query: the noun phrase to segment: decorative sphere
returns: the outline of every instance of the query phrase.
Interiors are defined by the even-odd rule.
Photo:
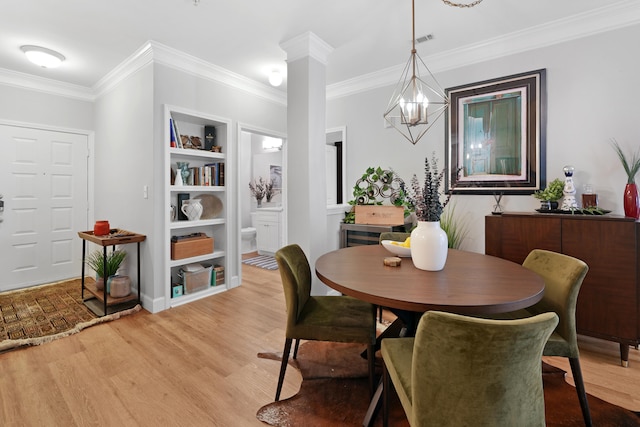
[[[564,175],[567,177],[571,177],[573,175],[574,171],[575,170],[573,166],[569,165],[568,165],[563,168]]]

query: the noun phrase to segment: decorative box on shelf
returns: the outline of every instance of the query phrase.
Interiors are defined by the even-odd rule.
[[[171,259],[176,260],[213,253],[214,249],[214,239],[205,235],[204,233],[194,233],[193,235],[183,236],[173,236],[171,243]]]
[[[404,225],[404,208],[397,206],[369,205],[355,205],[355,223],[358,224],[385,225]]]
[[[185,266],[180,271],[179,275],[182,276],[184,293],[188,294],[204,290],[212,285],[212,273],[213,267],[210,265],[190,264]]]

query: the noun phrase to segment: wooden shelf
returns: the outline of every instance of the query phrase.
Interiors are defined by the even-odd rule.
[[[137,295],[133,292],[128,295],[129,296],[116,298],[117,297],[111,297],[107,292],[107,306],[116,305],[135,300],[137,302]],[[104,302],[104,290],[98,290],[95,283],[85,282],[85,289],[102,303]]]

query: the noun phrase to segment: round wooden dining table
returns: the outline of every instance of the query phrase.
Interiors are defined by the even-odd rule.
[[[401,266],[393,267],[384,265],[384,258],[395,256],[380,245],[365,245],[339,249],[320,256],[315,263],[316,274],[323,283],[342,293],[380,306],[416,312],[435,310],[471,315],[502,313],[529,307],[541,299],[544,291],[544,281],[539,275],[519,264],[489,255],[450,249],[445,266],[441,271],[428,271],[417,269],[410,258],[401,258]]]
[[[323,283],[344,294],[381,306],[414,312],[417,317],[430,309],[468,315],[479,315],[509,312],[528,307],[539,301],[544,294],[544,281],[538,274],[516,263],[492,256],[465,251],[449,249],[445,267],[439,271],[428,271],[417,269],[410,258],[401,258],[401,265],[394,267],[384,265],[384,259],[393,255],[380,245],[364,245],[339,249],[320,256],[315,263],[316,274]],[[363,426],[372,426],[382,395],[382,382],[381,380],[364,417]],[[396,334],[400,323],[398,318],[378,339]]]

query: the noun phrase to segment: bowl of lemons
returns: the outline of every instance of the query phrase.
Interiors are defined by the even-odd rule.
[[[411,237],[407,237],[407,239],[403,242],[388,240],[383,240],[381,243],[388,251],[399,257],[411,257],[410,241]]]

